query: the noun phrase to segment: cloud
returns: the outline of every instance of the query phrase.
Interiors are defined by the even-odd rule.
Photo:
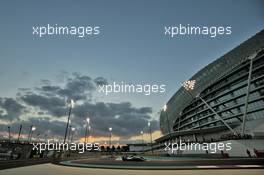
[[[85,100],[88,98],[86,97],[91,97],[91,94],[96,88],[92,80],[89,76],[81,75],[77,73],[73,73],[73,78],[68,78],[65,88],[58,90],[58,95],[68,98],[76,100]]]
[[[0,98],[0,108],[1,106],[2,110],[0,110],[0,118],[1,120],[12,121],[18,118],[22,113],[25,108],[24,106],[20,104],[15,100],[12,98]]]
[[[37,107],[41,110],[47,111],[49,114],[54,116],[57,117],[65,116],[66,112],[66,107],[65,100],[62,99],[57,97],[50,97],[41,95],[33,94],[27,94],[21,97],[22,102],[23,101],[28,105],[30,106]]]
[[[95,104],[85,103],[81,105],[76,106],[73,110],[74,115],[73,124],[80,126],[84,124],[88,116],[90,119],[94,134],[104,136],[108,134],[108,128],[111,127],[113,128],[113,134],[119,136],[125,137],[129,137],[136,134],[141,130],[146,129],[148,122],[151,118],[152,109],[148,107],[138,108],[133,107],[130,102],[114,103],[106,103],[100,102]],[[153,121],[152,126],[152,130],[158,130],[158,123]]]
[[[106,78],[102,77],[98,77],[94,79],[95,84],[98,86],[107,85],[108,83]]]
[[[61,83],[53,85],[50,80],[43,79],[41,85],[38,86],[31,89],[22,89],[21,87],[16,99],[8,98],[0,98],[0,107],[4,109],[2,112],[0,108],[0,118],[7,118],[10,120],[14,120],[27,111],[27,116],[35,116],[22,121],[20,120],[12,123],[13,127],[18,127],[20,123],[26,126],[35,125],[38,129],[39,132],[63,137],[66,123],[60,120],[61,116],[66,118],[69,109],[66,104],[66,100],[73,99],[77,102],[72,111],[71,121],[71,125],[77,128],[78,136],[82,138],[85,131],[86,118],[90,117],[93,136],[100,136],[104,137],[109,135],[108,127],[112,127],[114,135],[119,137],[126,138],[136,135],[142,130],[148,131],[147,122],[151,120],[152,108],[148,107],[135,107],[129,102],[112,103],[100,102],[95,102],[91,99],[95,93],[97,86],[107,84],[107,80],[103,77],[98,77],[94,79],[88,76],[77,73],[73,73],[71,76],[67,76],[63,86]],[[151,123],[152,129],[154,131],[158,129],[158,122],[154,119]]]
[[[47,96],[56,96],[56,94],[62,89],[58,86],[46,85],[43,86],[34,88],[41,94]]]

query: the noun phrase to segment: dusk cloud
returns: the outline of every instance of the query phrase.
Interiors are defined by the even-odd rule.
[[[113,134],[120,137],[125,138],[138,134],[140,130],[147,130],[147,121],[151,120],[152,108],[148,107],[143,107],[139,108],[135,107],[129,102],[112,103],[100,102],[95,102],[91,99],[97,87],[108,83],[106,78],[102,77],[98,77],[94,79],[88,76],[77,73],[73,73],[71,77],[67,77],[64,86],[54,85],[53,86],[52,81],[45,79],[41,80],[42,85],[29,89],[20,88],[17,99],[9,98],[4,99],[0,97],[0,107],[6,111],[0,111],[0,115],[1,119],[6,118],[10,120],[18,119],[22,115],[22,111],[27,110],[29,116],[32,108],[37,111],[36,116],[29,117],[27,120],[20,120],[12,123],[12,127],[17,128],[22,124],[28,127],[33,124],[38,128],[38,132],[43,134],[54,135],[62,137],[65,131],[65,127],[66,123],[58,120],[59,118],[68,116],[68,108],[66,101],[73,98],[77,102],[72,112],[71,121],[71,125],[77,128],[78,136],[82,137],[85,129],[86,117],[90,117],[92,130],[94,136],[107,136],[109,127],[113,127]],[[158,129],[158,124],[155,120],[151,122],[153,131]],[[5,128],[1,125],[0,130]],[[46,116],[51,116],[51,118]]]
[[[15,99],[11,98],[0,98],[0,108],[3,108],[1,109],[0,110],[0,119],[2,120],[11,121],[18,118],[22,113],[25,108],[25,107],[16,101]]]

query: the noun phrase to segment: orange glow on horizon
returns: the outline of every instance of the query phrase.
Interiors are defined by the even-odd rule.
[[[87,142],[106,142],[108,143],[110,138],[105,136],[96,137],[92,136],[88,136],[87,138]],[[112,135],[111,140],[111,141],[115,141],[113,142],[118,141],[120,140],[120,137]],[[83,138],[80,138],[80,142],[84,142],[85,141],[85,137],[81,137]]]
[[[152,141],[153,141],[158,138],[162,136],[161,131],[157,130],[157,131],[152,132]],[[147,132],[143,134],[143,138],[144,142],[150,142],[150,134]],[[142,135],[139,133],[138,135],[130,137],[128,140],[142,140]]]
[[[87,138],[87,142],[96,142],[103,143],[105,145],[109,144],[109,139],[111,138],[107,137],[101,137],[103,136],[99,137],[90,136],[88,137]],[[152,135],[152,139],[153,141],[158,138],[162,136],[161,131],[158,130],[158,131],[153,132]],[[142,136],[139,132],[139,134],[131,137],[126,140],[129,141],[142,140]],[[144,142],[150,142],[150,136],[148,132],[147,132],[143,134],[143,138]],[[118,141],[123,139],[121,137],[112,135],[111,140],[113,142],[120,142]],[[83,136],[81,139],[80,137],[80,142],[84,142],[85,140],[85,139]]]

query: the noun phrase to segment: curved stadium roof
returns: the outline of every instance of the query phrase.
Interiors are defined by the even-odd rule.
[[[195,74],[190,80],[196,80],[196,84],[192,94],[198,94],[202,92],[205,88],[209,86],[227,73],[242,62],[246,60],[249,56],[253,54],[260,49],[264,47],[264,30],[261,31],[254,36],[248,40],[238,46],[223,56],[208,65]],[[172,97],[167,103],[168,109],[167,113],[170,123],[174,123],[174,120],[179,117],[180,112],[190,103],[193,98],[181,87]],[[163,116],[164,113],[161,113],[160,118],[160,127],[163,134],[168,133],[168,128],[165,124],[165,119]]]

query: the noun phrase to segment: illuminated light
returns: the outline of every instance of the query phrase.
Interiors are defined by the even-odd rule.
[[[75,103],[73,99],[71,99],[71,107],[74,108]]]
[[[69,99],[71,100],[67,102],[68,107],[73,108],[74,108],[75,104],[75,103],[73,99]]]
[[[164,112],[166,112],[167,108],[167,107],[166,103],[163,108]]]
[[[182,85],[187,91],[193,90],[195,86],[196,82],[196,80],[190,80],[183,82]]]

